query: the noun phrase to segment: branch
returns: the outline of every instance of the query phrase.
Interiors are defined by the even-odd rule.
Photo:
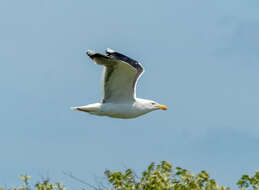
[[[67,176],[76,181],[80,182],[82,184],[86,185],[91,188],[95,190],[97,190],[99,189],[94,186],[88,183],[83,180],[76,177],[72,174],[72,172],[67,173],[69,172],[63,172],[63,174]]]

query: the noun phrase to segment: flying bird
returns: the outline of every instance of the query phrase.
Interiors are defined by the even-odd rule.
[[[167,107],[156,102],[152,100],[142,99],[136,97],[136,85],[141,75],[143,74],[144,70],[143,66],[138,62],[124,55],[113,50],[108,48],[106,51],[106,55],[89,50],[88,49],[87,54],[96,64],[104,66],[103,74],[102,79],[102,86],[103,96],[101,102],[77,107],[73,107],[70,109],[81,111],[100,116],[107,116],[115,118],[124,118],[122,119],[134,118],[143,115],[152,111],[161,109],[163,110],[167,110]]]

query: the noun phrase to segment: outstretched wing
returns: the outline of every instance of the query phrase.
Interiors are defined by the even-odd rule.
[[[114,51],[110,49],[107,49],[106,52],[107,55],[105,55],[91,51],[87,51],[88,56],[96,63],[105,66],[103,74],[102,88],[103,92],[103,102],[124,102],[133,101],[136,95],[135,94],[136,84],[140,76],[144,70],[140,63],[124,55]]]

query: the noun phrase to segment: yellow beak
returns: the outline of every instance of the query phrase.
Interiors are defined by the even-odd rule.
[[[156,107],[163,110],[167,110],[167,107],[164,105],[160,105],[156,106]]]

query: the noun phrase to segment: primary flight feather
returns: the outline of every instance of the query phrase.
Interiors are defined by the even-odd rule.
[[[122,54],[108,48],[105,55],[92,51],[88,50],[87,54],[96,64],[104,66],[104,69],[102,79],[102,88],[103,96],[101,102],[77,107],[72,107],[73,110],[83,111],[92,114],[102,116],[107,116],[115,118],[134,118],[158,109],[167,110],[167,107],[159,104],[154,101],[145,99],[141,99],[136,97],[136,85],[139,78],[144,71],[143,66],[138,62]]]

